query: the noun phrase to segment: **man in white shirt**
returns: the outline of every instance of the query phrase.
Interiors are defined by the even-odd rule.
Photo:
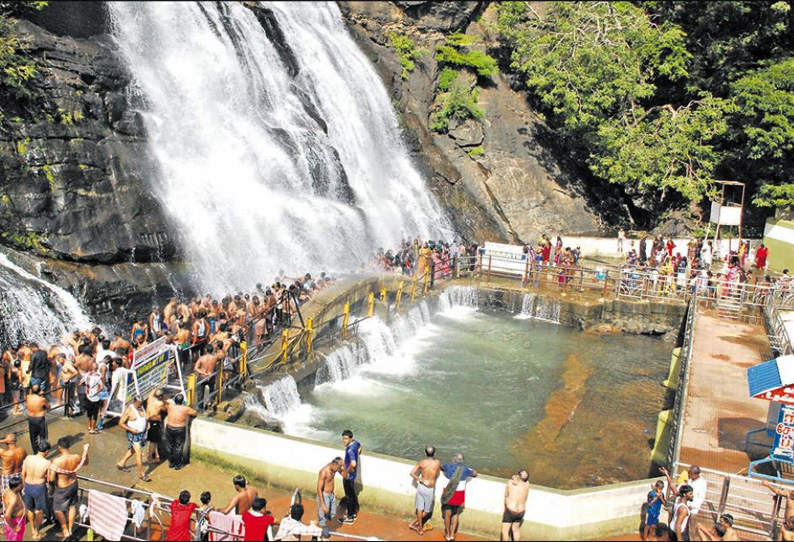
[[[688,469],[689,477],[687,482],[693,489],[694,496],[690,506],[693,515],[697,515],[703,504],[706,498],[707,486],[706,480],[701,476],[701,472],[699,466],[693,465]]]

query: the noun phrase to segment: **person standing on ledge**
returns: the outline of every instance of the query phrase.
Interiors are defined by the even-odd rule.
[[[175,470],[180,470],[185,465],[184,448],[187,437],[187,426],[189,419],[197,416],[197,411],[184,405],[184,395],[180,393],[173,398],[173,404],[168,404],[167,409],[167,427],[166,434],[170,450],[169,467]]]
[[[435,447],[431,445],[425,448],[426,455],[427,457],[419,461],[412,470],[411,477],[417,482],[417,489],[415,502],[416,520],[409,524],[410,529],[415,531],[422,536],[425,530],[431,530],[432,526],[426,526],[432,515],[435,504],[435,491],[436,483],[441,471],[441,461],[435,458]]]
[[[459,517],[465,506],[465,491],[469,479],[478,476],[477,472],[464,464],[465,459],[463,453],[457,453],[452,462],[442,465],[442,472],[449,481],[442,494],[441,499],[445,531],[445,541],[455,540],[459,525]]]
[[[39,384],[34,384],[26,398],[26,405],[28,413],[28,421],[30,441],[33,455],[37,454],[39,449],[39,442],[43,440],[47,440],[47,429],[45,415],[50,406],[44,397],[44,394]]]
[[[504,512],[502,522],[502,530],[500,540],[505,541],[511,540],[516,541],[520,541],[520,529],[523,523],[530,486],[529,481],[529,474],[527,470],[522,469],[507,482],[505,492]]]
[[[357,518],[359,510],[359,505],[355,485],[360,468],[360,458],[363,448],[359,442],[353,438],[353,432],[348,429],[342,432],[342,439],[345,446],[345,452],[343,476],[343,484],[347,506],[347,510],[346,514],[340,521],[340,523],[349,524],[353,524]]]

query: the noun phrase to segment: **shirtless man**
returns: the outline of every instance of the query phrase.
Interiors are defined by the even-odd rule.
[[[319,525],[323,530],[323,537],[327,539],[329,536],[329,530],[327,526],[327,522],[333,519],[337,513],[337,501],[335,495],[335,475],[343,470],[344,466],[342,457],[337,457],[319,471],[317,491]]]
[[[217,378],[210,376],[216,371],[217,359],[213,345],[209,344],[206,348],[206,353],[198,358],[194,366],[194,370],[198,375],[198,380],[201,381],[207,379],[206,381],[197,385],[197,400],[199,405],[206,409],[208,403],[203,401],[205,386],[209,387],[209,395],[213,393],[216,387]]]
[[[24,503],[27,510],[28,522],[31,526],[32,540],[40,540],[42,536],[39,530],[44,513],[47,509],[47,493],[45,484],[51,463],[46,457],[50,450],[50,444],[45,440],[39,443],[38,452],[34,455],[29,456],[23,461],[22,479],[25,489]]]
[[[78,414],[85,411],[87,406],[85,387],[82,377],[90,371],[93,360],[92,356],[84,353],[79,353],[75,358],[74,365],[78,372],[78,376],[76,379],[77,393],[80,410]]]
[[[417,490],[415,502],[416,520],[409,524],[409,528],[417,532],[418,534],[423,535],[425,530],[425,526],[432,515],[435,504],[435,489],[437,480],[440,474],[441,465],[441,461],[435,458],[435,448],[433,445],[425,447],[426,457],[418,462],[411,472],[411,477],[417,482]]]
[[[761,483],[770,490],[775,495],[785,499],[785,512],[784,517],[787,518],[794,516],[794,489],[789,490],[785,490],[772,485],[765,481]]]
[[[22,465],[28,454],[26,450],[18,446],[15,433],[9,433],[1,442],[6,445],[6,450],[4,450],[0,456],[2,459],[2,493],[8,488],[10,480],[15,477],[19,477],[22,471]]]
[[[4,528],[7,541],[23,541],[25,532],[25,508],[23,499],[21,495],[23,488],[22,482],[18,475],[9,482],[9,486],[3,491],[2,496],[4,515]]]
[[[123,338],[120,333],[116,332],[114,335],[114,339],[110,345],[110,349],[116,353],[120,357],[125,359],[128,357],[130,346],[131,348],[130,342]]]
[[[237,515],[242,515],[249,511],[254,499],[259,496],[257,489],[247,484],[247,480],[242,475],[238,475],[233,478],[233,484],[237,494],[224,509],[220,510],[222,514],[229,514],[233,509]]]
[[[78,502],[78,492],[77,471],[89,463],[88,453],[90,445],[84,444],[82,456],[70,453],[71,438],[63,437],[58,440],[57,445],[60,456],[53,460],[48,475],[48,481],[55,484],[55,490],[53,496],[53,508],[62,530],[62,535],[57,537],[66,539],[71,537],[76,514],[76,506]]]
[[[184,465],[183,449],[187,438],[187,426],[189,419],[197,416],[197,411],[184,405],[184,396],[180,393],[175,396],[173,402],[167,405],[167,428],[166,433],[171,454],[169,458],[169,468],[176,470],[180,470]]]
[[[163,389],[157,389],[152,391],[147,400],[146,412],[146,416],[148,424],[147,438],[149,445],[148,461],[153,461],[160,462],[159,445],[162,439],[163,430],[162,425],[163,415],[167,410],[166,404],[163,400]]]
[[[787,515],[784,523],[781,527],[779,535],[777,540],[782,541],[794,541],[794,516]]]
[[[508,481],[506,485],[504,506],[505,508],[502,521],[502,531],[500,540],[504,541],[511,540],[517,541],[520,540],[520,529],[523,523],[527,500],[530,487],[528,471],[522,469]]]
[[[177,320],[174,325],[175,331],[175,342],[177,346],[179,362],[182,366],[184,372],[185,371],[190,360],[190,331],[186,324],[181,320]]]
[[[177,304],[176,298],[171,298],[168,303],[163,310],[163,316],[167,325],[168,325],[170,330],[173,319],[176,314]]]
[[[79,371],[68,357],[62,361],[63,363],[61,369],[61,380],[63,384],[63,391],[62,402],[65,406],[65,415],[68,417],[74,414],[74,406],[75,394],[79,375]]]
[[[31,387],[31,390],[26,399],[26,405],[28,412],[28,423],[31,446],[34,454],[38,452],[39,440],[47,440],[47,429],[45,415],[50,406],[44,397],[44,394],[39,385],[37,384]]]

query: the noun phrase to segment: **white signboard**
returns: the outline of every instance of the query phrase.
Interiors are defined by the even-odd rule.
[[[483,272],[487,272],[490,258],[491,272],[494,274],[525,276],[528,255],[523,253],[523,246],[486,242],[484,248],[485,252],[482,261],[482,268]]]
[[[741,207],[727,206],[720,206],[716,201],[711,203],[710,222],[727,226],[738,226],[741,222]]]

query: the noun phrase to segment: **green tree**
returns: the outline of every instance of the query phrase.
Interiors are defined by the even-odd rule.
[[[794,58],[788,58],[773,63],[766,67],[750,72],[732,85],[731,89],[735,110],[731,120],[732,127],[729,162],[733,170],[741,172],[742,176],[758,184],[758,191],[753,201],[758,206],[771,206],[794,205],[794,188],[791,179],[794,164]]]
[[[25,56],[19,41],[13,34],[14,17],[31,10],[40,10],[47,6],[47,2],[35,1],[37,2],[0,2],[0,92],[12,97],[20,99],[30,98],[32,94],[30,84],[31,80],[37,73],[35,63]]]

